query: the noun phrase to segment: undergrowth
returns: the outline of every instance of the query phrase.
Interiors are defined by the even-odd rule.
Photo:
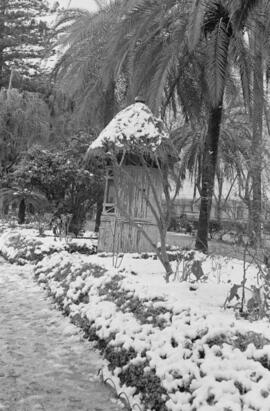
[[[133,293],[129,292],[129,295],[126,290],[122,289],[119,284],[119,280],[124,277],[120,276],[114,276],[106,285],[99,289],[99,296],[106,296],[106,300],[112,301],[123,313],[131,312],[140,324],[151,324],[155,327],[159,327],[160,329],[164,329],[168,325],[168,321],[164,318],[164,314],[168,314],[170,318],[172,315],[172,311],[160,305],[157,307],[155,307],[155,303],[164,302],[163,298],[157,298],[153,300],[149,299],[141,299]]]

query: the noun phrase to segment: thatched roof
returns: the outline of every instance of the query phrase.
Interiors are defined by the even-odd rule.
[[[89,147],[87,154],[91,156],[108,156],[113,153],[119,153],[124,152],[131,154],[146,153],[149,157],[155,153],[162,157],[161,152],[168,151],[164,148],[170,144],[169,134],[165,130],[163,122],[155,117],[147,105],[141,102],[136,102],[119,112],[105,128],[94,142]]]

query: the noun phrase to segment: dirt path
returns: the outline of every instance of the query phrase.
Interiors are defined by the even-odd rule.
[[[76,328],[54,308],[41,288],[32,281],[30,270],[24,267],[13,266],[5,262],[0,257],[0,410],[12,411],[115,411],[122,408],[111,399],[112,393],[94,377],[101,365],[101,358],[78,333]]]

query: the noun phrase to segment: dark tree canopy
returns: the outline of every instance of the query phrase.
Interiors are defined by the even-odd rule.
[[[96,203],[103,197],[103,185],[104,187],[103,171],[99,164],[93,161],[89,163],[87,169],[84,159],[86,150],[92,137],[83,133],[79,133],[61,150],[48,150],[35,146],[28,150],[14,172],[8,176],[7,186],[17,185],[31,191],[37,191],[45,195],[51,204],[62,213],[68,213],[72,215],[71,225],[76,232],[84,222],[86,214],[91,208]]]
[[[25,151],[34,143],[47,143],[50,133],[50,115],[48,107],[39,94],[26,91],[20,92],[16,89],[7,90],[3,88],[0,92],[0,175],[1,177],[10,171],[11,169],[20,158],[23,151]]]
[[[13,74],[13,82],[15,87],[19,86],[16,82],[20,84],[20,88],[33,88],[32,80],[41,74],[40,59],[44,56],[47,49],[50,31],[49,25],[45,17],[49,11],[47,2],[43,0],[1,0],[0,5],[0,87],[8,87],[12,68]]]

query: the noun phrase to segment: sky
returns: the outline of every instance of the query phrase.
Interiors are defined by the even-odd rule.
[[[70,7],[81,8],[87,9],[92,11],[96,10],[97,7],[94,0],[71,0],[70,3]],[[58,0],[61,6],[66,7],[68,6],[69,2],[69,0]]]

